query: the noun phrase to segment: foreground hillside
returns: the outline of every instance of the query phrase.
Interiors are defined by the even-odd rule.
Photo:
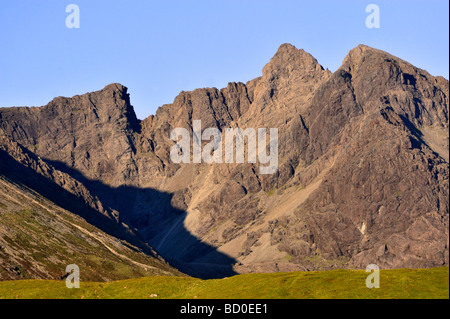
[[[188,299],[196,298],[205,299],[256,299],[261,298],[265,299],[320,298],[349,298],[353,299],[376,298],[440,298],[445,299],[449,298],[449,267],[444,267],[428,269],[412,269],[380,270],[380,288],[368,289],[365,284],[368,273],[362,270],[339,270],[316,272],[298,272],[263,274],[244,274],[222,279],[202,280],[188,277],[162,276],[157,276],[125,280],[106,283],[82,282],[79,289],[67,289],[63,281],[27,280],[0,282],[0,298],[4,299],[17,298],[62,298],[66,299],[71,298],[77,299],[106,298],[110,299],[119,298],[131,298],[135,299],[156,298],[173,299],[177,298]]]
[[[339,69],[332,73],[322,67],[311,54],[284,43],[262,70],[261,76],[245,83],[229,83],[224,89],[204,88],[179,93],[172,103],[159,107],[155,114],[143,120],[137,119],[126,87],[115,82],[101,90],[71,97],[57,97],[43,107],[13,107],[0,109],[0,129],[5,133],[0,145],[7,152],[0,163],[3,174],[13,181],[25,185],[107,233],[128,241],[139,247],[150,246],[159,256],[184,273],[201,278],[228,277],[236,273],[347,269],[362,269],[373,263],[385,269],[440,267],[449,264],[449,177],[448,141],[449,117],[449,82],[386,52],[360,45],[348,53]],[[169,155],[174,142],[169,135],[174,128],[184,128],[191,132],[195,120],[200,120],[203,132],[208,128],[218,129],[223,135],[227,128],[277,128],[279,137],[278,170],[273,174],[260,174],[261,163],[224,164],[173,163]],[[17,143],[24,150],[14,153],[11,143]],[[63,188],[64,192],[48,191],[48,186]],[[41,184],[39,175],[47,180]],[[83,203],[74,208],[75,201]],[[33,181],[28,175],[36,175]]]

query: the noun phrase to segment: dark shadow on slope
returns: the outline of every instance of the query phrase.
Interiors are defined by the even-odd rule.
[[[116,188],[106,185],[100,181],[90,180],[77,170],[69,167],[63,162],[45,160],[48,164],[63,172],[68,174],[88,188],[92,195],[97,197],[104,205],[119,212],[119,221],[129,225],[135,233],[153,248],[161,256],[172,265],[188,275],[204,279],[229,277],[236,274],[233,269],[236,260],[220,252],[216,248],[201,241],[187,230],[184,225],[184,221],[187,214],[184,210],[174,207],[172,203],[173,194],[156,190],[151,188],[143,188],[123,185]]]
[[[405,125],[411,133],[413,135],[422,142],[424,143],[423,139],[423,135],[422,133],[408,118],[401,114],[399,114],[399,116]]]
[[[441,157],[441,155],[434,151],[432,147],[424,140],[424,136],[422,132],[406,117],[405,116],[400,114],[399,116],[408,130],[410,131],[411,135],[409,138],[411,143],[411,148],[421,149],[422,145],[423,144],[427,146],[433,153],[436,156]]]
[[[157,255],[152,251],[151,247],[147,244],[134,233],[128,230],[112,219],[90,206],[81,198],[73,194],[46,177],[38,173],[34,170],[18,162],[5,151],[0,150],[0,174],[16,184],[22,185],[34,191],[64,209],[82,217],[89,223],[100,229],[106,233],[119,239],[126,241],[140,249],[147,254],[156,258]],[[36,157],[31,151],[28,156]]]

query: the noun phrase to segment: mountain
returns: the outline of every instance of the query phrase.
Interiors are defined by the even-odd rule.
[[[57,192],[50,192],[39,182],[18,181],[56,203],[63,201],[65,209],[80,216],[108,234],[132,242],[154,256],[160,256],[184,273],[205,278],[227,276],[235,273],[346,268],[363,268],[372,263],[384,268],[448,266],[449,161],[448,146],[449,83],[383,51],[360,45],[349,52],[339,69],[333,73],[323,68],[312,55],[289,44],[283,44],[262,71],[262,76],[245,83],[230,83],[224,89],[206,88],[180,93],[171,104],[161,106],[155,114],[141,121],[136,118],[126,87],[116,83],[97,91],[70,98],[58,97],[43,107],[16,107],[0,109],[0,126],[5,139],[21,148],[40,165],[9,152],[8,158],[67,191],[70,201]],[[274,174],[260,174],[258,163],[210,164],[203,163],[175,164],[169,156],[174,143],[169,136],[174,128],[193,129],[194,120],[201,120],[202,128],[218,128],[222,133],[228,128],[278,128],[278,171]],[[17,181],[18,176],[6,176],[12,181]]]

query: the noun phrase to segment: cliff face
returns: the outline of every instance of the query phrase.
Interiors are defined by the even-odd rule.
[[[126,88],[119,84],[112,84],[99,91],[69,98],[58,97],[42,108],[0,108],[0,125],[6,136],[40,157],[43,163],[79,184],[83,194],[74,193],[107,218],[131,228],[165,258],[185,272],[205,276],[225,275],[234,272],[364,267],[373,262],[384,268],[407,267],[427,267],[448,264],[448,135],[449,83],[441,77],[435,77],[390,54],[362,45],[350,51],[340,68],[334,73],[325,70],[310,54],[284,43],[263,70],[262,76],[246,83],[230,83],[224,89],[208,88],[179,93],[172,104],[161,106],[154,115],[142,121],[136,119]],[[193,120],[202,120],[202,128],[277,128],[279,133],[278,171],[272,175],[260,175],[257,164],[174,164],[170,159],[170,149],[174,143],[169,137],[171,130],[180,126],[192,130]],[[43,173],[33,166],[35,171],[57,182],[56,176]]]
[[[110,84],[100,91],[70,98],[57,97],[44,107],[36,108],[11,108],[2,110],[2,128],[12,139],[44,158],[62,162],[75,169],[81,171],[88,179],[97,179],[101,178],[113,184],[122,184],[136,172],[132,159],[133,133],[140,127],[133,109],[130,104],[126,88],[119,84]]]

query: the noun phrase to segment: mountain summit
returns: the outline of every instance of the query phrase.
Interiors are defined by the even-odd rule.
[[[126,87],[114,83],[99,91],[68,98],[58,97],[42,108],[0,108],[0,125],[5,137],[0,139],[2,150],[9,155],[0,158],[0,167],[13,164],[45,177],[48,183],[57,184],[84,204],[71,210],[108,234],[117,235],[146,251],[145,244],[153,247],[147,253],[157,258],[161,257],[184,273],[205,278],[227,276],[235,273],[348,268],[364,268],[369,264],[376,264],[381,268],[426,267],[448,265],[449,168],[448,164],[449,82],[385,52],[361,44],[349,52],[339,69],[333,73],[323,68],[312,55],[289,44],[283,44],[262,71],[262,76],[245,83],[229,83],[224,89],[206,88],[180,93],[172,103],[160,107],[155,115],[141,121],[136,118]],[[170,159],[170,150],[174,143],[169,134],[177,126],[192,130],[193,120],[202,120],[202,128],[277,128],[279,133],[279,168],[274,175],[259,175],[258,164],[175,164]],[[16,143],[36,158],[32,161],[26,160],[19,154],[7,150],[6,140]],[[45,194],[38,184],[27,183],[26,187]],[[4,170],[0,172],[12,182],[16,178]],[[8,272],[12,263],[3,261],[2,269]],[[8,228],[0,228],[0,236],[8,236]],[[16,179],[18,186],[28,181]],[[50,200],[58,202],[57,192]],[[111,223],[118,225],[114,234]]]

